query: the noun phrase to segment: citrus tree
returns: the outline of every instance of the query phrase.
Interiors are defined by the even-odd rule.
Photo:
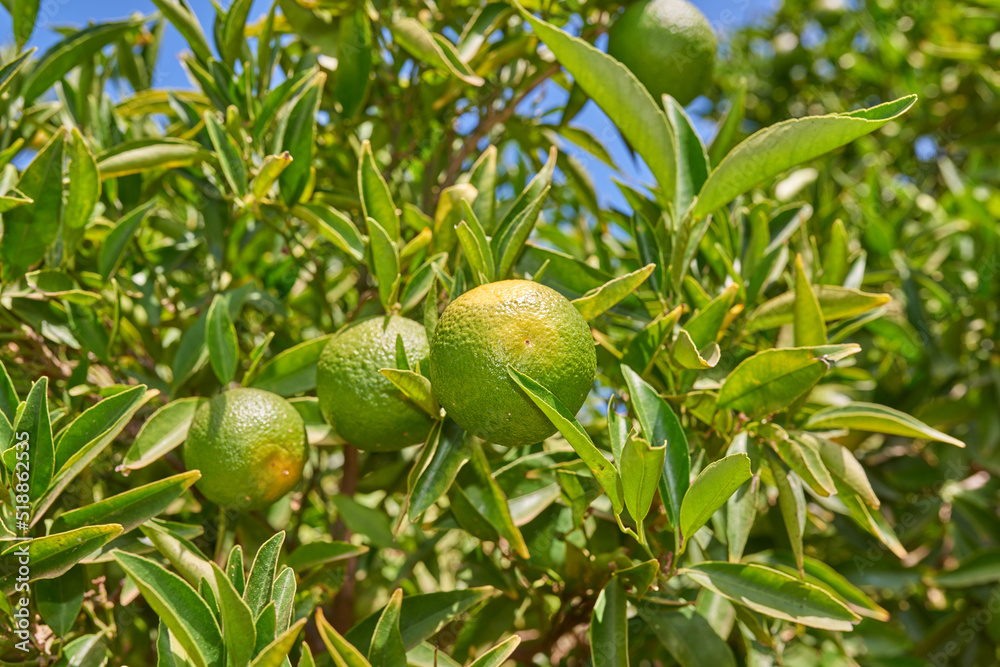
[[[767,61],[748,60],[764,77],[710,87],[716,39],[706,18],[684,1],[424,5],[282,0],[251,21],[249,0],[236,0],[205,27],[182,0],[156,0],[158,13],[71,31],[43,55],[21,50],[32,32],[37,3],[11,3],[16,35],[0,69],[3,369],[0,382],[3,563],[2,658],[48,664],[155,664],[183,666],[628,665],[853,664],[904,633],[908,599],[870,576],[871,569],[912,568],[929,591],[994,581],[991,554],[963,563],[917,557],[935,548],[919,535],[941,512],[898,513],[900,493],[872,471],[885,459],[951,459],[979,429],[904,396],[893,354],[916,364],[921,353],[900,348],[899,303],[918,309],[925,295],[904,291],[913,271],[874,269],[856,239],[872,227],[838,211],[862,191],[838,171],[820,180],[818,167],[838,161],[882,179],[872,160],[901,135],[918,102],[911,88],[764,119],[746,90],[766,80]],[[587,163],[616,164],[605,136],[573,122],[592,103],[649,170],[652,181],[595,183]],[[191,89],[153,86],[166,24],[184,36]],[[707,146],[682,106],[706,91],[728,110]],[[643,60],[643,42],[656,45],[659,68]],[[627,207],[604,203],[616,187]],[[928,656],[909,645],[893,656]]]

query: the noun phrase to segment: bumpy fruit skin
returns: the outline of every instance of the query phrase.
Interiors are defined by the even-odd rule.
[[[553,392],[572,413],[580,409],[592,385],[596,369],[596,354],[589,326],[573,305],[556,291],[532,281],[508,280],[482,285],[464,294],[448,305],[438,321],[431,344],[430,375],[435,395],[454,421],[480,438],[499,445],[518,446],[536,443],[554,434],[557,429],[508,375],[508,364],[531,377]]]
[[[670,94],[684,107],[705,91],[712,79],[717,47],[716,37],[706,17],[694,6],[685,0],[640,0],[627,8],[610,29],[607,52],[628,67],[659,103],[663,94]]]
[[[379,369],[396,367],[396,338],[401,335],[410,367],[414,369],[419,364],[426,370],[428,343],[424,326],[412,320],[396,315],[373,317],[348,327],[332,338],[325,348],[318,362],[317,389],[320,410],[328,423],[349,444],[366,451],[393,451],[425,441],[432,424],[430,417],[380,373]]]
[[[202,476],[196,485],[208,499],[222,506],[251,510],[264,508],[287,493],[299,482],[309,452],[303,419],[291,404],[283,398],[270,392],[249,388],[237,388],[215,396],[196,411],[183,447],[183,457],[187,468],[201,470]]]

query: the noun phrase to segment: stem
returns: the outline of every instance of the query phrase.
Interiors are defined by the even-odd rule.
[[[353,613],[355,578],[357,567],[357,558],[353,557],[347,563],[342,587],[334,598],[332,612],[332,624],[340,632],[346,632],[353,624]],[[359,474],[358,455],[358,449],[345,443],[343,471],[340,487],[340,493],[348,497],[353,497],[356,491]],[[336,523],[331,529],[331,534],[335,540],[340,539],[347,542],[350,538],[351,532],[339,517]]]

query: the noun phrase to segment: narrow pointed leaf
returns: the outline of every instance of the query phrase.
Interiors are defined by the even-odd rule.
[[[870,108],[851,112],[793,119],[776,124],[759,131],[730,151],[710,175],[699,193],[697,201],[693,208],[693,218],[701,218],[723,206],[764,180],[771,178],[792,167],[812,159],[873,132],[904,113],[916,102],[916,96],[912,95]]]
[[[182,579],[150,559],[117,550],[114,555],[119,564],[136,585],[149,605],[167,626],[187,653],[190,660],[198,667],[211,667],[221,664],[223,645],[222,634],[210,609],[194,589]]]
[[[797,255],[795,273],[794,331],[794,343],[796,347],[820,346],[826,344],[826,328],[820,305],[806,275],[801,255]]]
[[[656,267],[654,264],[649,264],[641,269],[614,279],[598,288],[573,301],[574,305],[584,318],[589,321],[597,317],[616,305],[620,301],[637,290],[642,283],[646,280]]]
[[[561,64],[573,75],[574,81],[602,108],[629,143],[642,157],[654,175],[666,200],[672,200],[676,187],[676,139],[669,121],[659,105],[630,70],[614,59],[583,40],[577,38],[534,16],[521,6],[515,3],[518,10],[531,25],[538,37],[549,47]]]
[[[120,467],[124,470],[135,470],[145,467],[182,443],[186,437],[191,421],[197,409],[206,399],[195,397],[174,400],[160,408],[147,419],[126,454]]]
[[[764,417],[787,407],[808,391],[823,377],[831,362],[860,351],[860,347],[854,344],[803,348],[785,348],[765,350],[746,359],[729,374],[719,392],[719,406],[740,411],[753,418]]]
[[[552,422],[592,472],[611,501],[615,512],[619,514],[624,507],[624,499],[620,480],[613,466],[597,448],[586,432],[576,419],[554,394],[536,381],[509,365],[508,374],[535,404]]]
[[[592,613],[589,634],[593,667],[629,667],[628,649],[628,625],[625,590],[619,577],[612,577],[599,595]]]
[[[824,590],[787,574],[761,565],[717,562],[705,562],[678,571],[701,585],[727,598],[765,615],[816,628],[838,631],[850,631],[861,618]]]
[[[751,476],[750,459],[746,454],[739,453],[727,456],[706,466],[693,481],[684,496],[680,511],[681,551],[683,552],[687,543],[697,530],[703,526]]]
[[[625,378],[634,412],[640,423],[645,438],[652,444],[658,446],[662,443],[666,443],[666,450],[663,466],[663,474],[659,481],[660,495],[672,526],[678,526],[682,501],[690,483],[690,454],[686,437],[676,414],[663,398],[631,368],[623,366],[622,371]]]
[[[831,429],[844,428],[939,441],[961,447],[965,446],[964,442],[931,427],[911,416],[889,407],[876,404],[860,402],[853,402],[844,406],[834,406],[817,411],[807,420],[806,429]]]

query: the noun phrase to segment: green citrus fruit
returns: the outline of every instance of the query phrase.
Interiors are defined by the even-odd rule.
[[[237,388],[215,396],[196,411],[183,447],[183,457],[187,468],[200,470],[202,475],[197,485],[207,498],[222,506],[249,509],[260,509],[269,505],[292,489],[300,479],[308,454],[304,422],[294,407],[285,399],[271,392],[249,388]]]
[[[508,364],[544,385],[574,414],[582,405],[593,383],[596,367],[596,354],[589,326],[573,305],[556,291],[532,281],[508,280],[482,285],[462,295],[449,304],[438,321],[431,345],[430,376],[437,399],[456,423],[484,440],[501,445],[514,446],[536,443],[552,435],[557,429],[508,375]]]
[[[335,335],[325,347],[318,363],[317,380],[317,393],[320,409],[325,419],[346,442],[362,450],[379,451],[393,451],[424,441],[432,423],[428,414],[404,396],[402,392],[378,371],[383,368],[396,368],[396,339],[401,336],[409,365],[412,370],[419,364],[426,366],[428,344],[424,326],[412,320],[396,315],[374,317],[350,326]]]
[[[642,0],[628,6],[610,29],[607,52],[628,67],[659,103],[663,94],[670,94],[682,105],[686,105],[704,92],[712,79],[717,46],[716,37],[706,17],[694,6],[685,0]]]

